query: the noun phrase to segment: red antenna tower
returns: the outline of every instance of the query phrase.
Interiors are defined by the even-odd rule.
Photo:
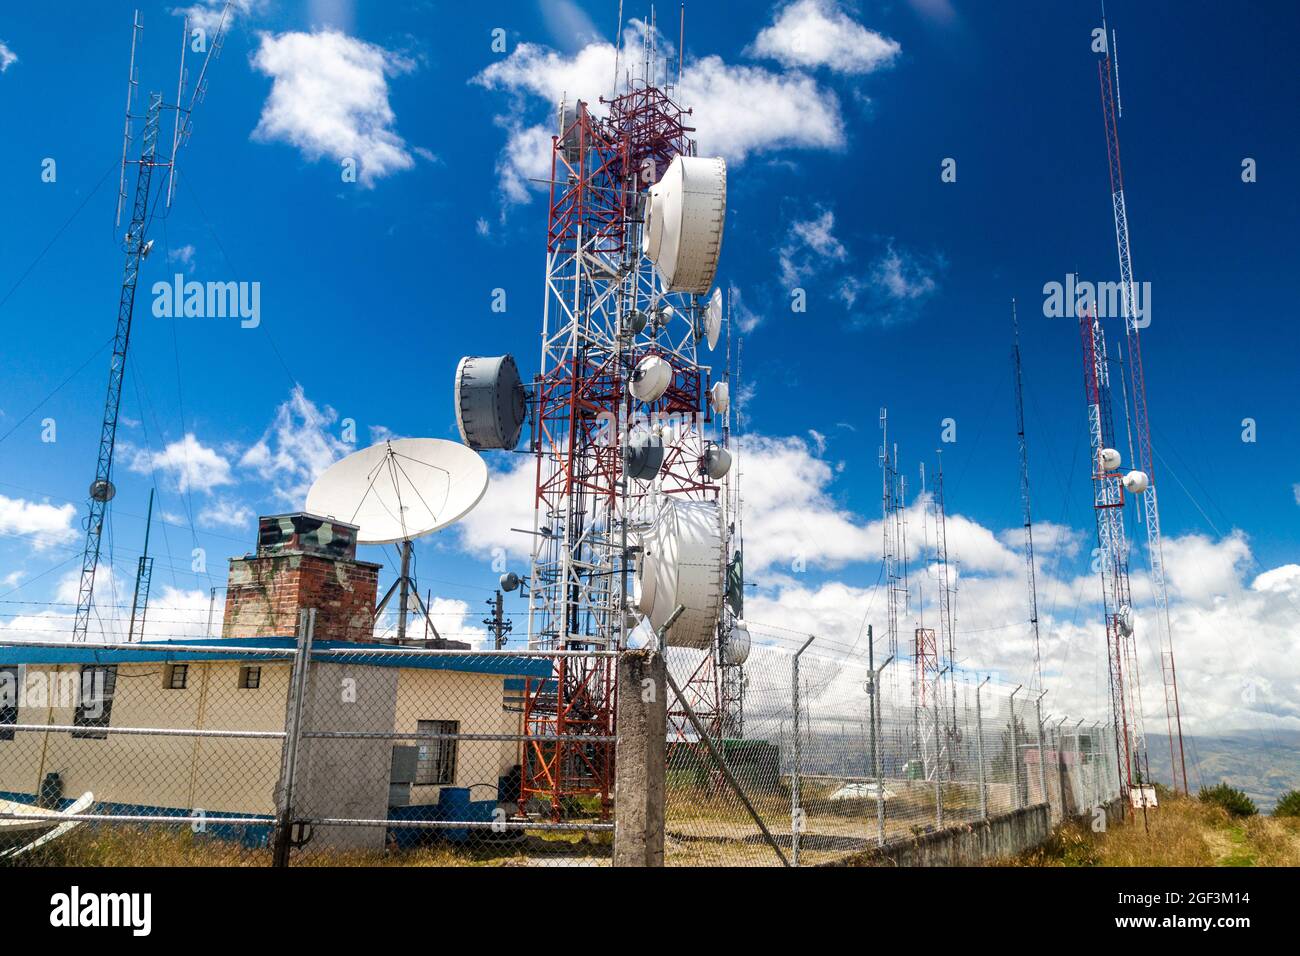
[[[1092,482],[1097,539],[1097,565],[1103,585],[1103,603],[1107,635],[1108,683],[1116,737],[1117,769],[1125,796],[1142,770],[1141,754],[1145,747],[1131,603],[1127,543],[1124,522],[1124,479],[1116,470],[1120,455],[1115,451],[1109,366],[1103,329],[1091,309],[1086,307],[1080,318],[1085,390],[1090,434]]]
[[[1103,6],[1102,25],[1104,54],[1098,65],[1112,202],[1121,283],[1121,298],[1129,352],[1128,370],[1132,396],[1131,420],[1137,435],[1137,454],[1136,469],[1145,474],[1145,487],[1140,493],[1140,513],[1145,526],[1150,574],[1154,595],[1173,785],[1176,789],[1181,778],[1184,794],[1188,789],[1172,631],[1170,621],[1150,428],[1140,340],[1141,323],[1136,312],[1136,291],[1133,276],[1117,122],[1118,76],[1117,60],[1112,66],[1111,48],[1115,45],[1114,33],[1107,34]]]
[[[712,445],[704,436],[715,410],[706,396],[710,371],[697,360],[697,343],[704,337],[706,306],[702,295],[670,290],[643,249],[648,192],[678,156],[694,157],[689,114],[658,84],[652,23],[643,43],[642,76],[627,78],[622,94],[600,102],[608,109],[604,118],[593,113],[586,102],[562,103],[553,144],[547,238],[546,292],[540,371],[535,381],[533,443],[537,464],[529,630],[530,647],[584,653],[557,658],[552,678],[528,680],[524,695],[523,796],[548,800],[556,820],[573,798],[597,796],[602,816],[609,813],[613,797],[615,676],[613,658],[584,652],[624,649],[632,626],[628,581],[636,564],[636,537],[648,526],[656,502],[670,495],[720,503],[722,486],[704,470]],[[712,646],[690,661],[690,676],[679,682],[687,703],[712,737],[723,733],[719,683],[723,642],[733,616],[723,610]],[[646,425],[663,451],[652,481],[629,471],[630,436]],[[637,398],[630,387],[634,371],[649,358],[666,364],[671,372],[667,388],[650,402]],[[685,709],[669,706],[670,739],[689,741]],[[721,517],[723,555],[730,541],[726,515]]]

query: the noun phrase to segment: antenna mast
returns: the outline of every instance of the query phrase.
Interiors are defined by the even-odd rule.
[[[1098,66],[1120,277],[1122,306],[1128,346],[1128,370],[1132,396],[1132,421],[1137,434],[1137,459],[1134,466],[1146,474],[1146,486],[1141,493],[1140,514],[1144,520],[1159,642],[1173,786],[1177,788],[1180,776],[1184,793],[1188,790],[1173,642],[1169,611],[1151,438],[1140,339],[1140,325],[1136,312],[1136,288],[1134,283],[1117,123],[1118,119],[1117,103],[1118,69],[1108,47]],[[1103,33],[1107,30],[1103,11]]]
[[[130,223],[122,241],[125,259],[108,385],[102,420],[95,479],[90,486],[85,541],[72,641],[86,641],[92,607],[94,582],[100,555],[102,533],[108,504],[116,493],[111,481],[117,427],[139,271],[153,244],[146,235],[157,210],[157,197],[151,199],[154,169],[162,169],[174,175],[176,146],[188,135],[188,117],[194,106],[193,99],[183,122],[178,118],[173,138],[173,150],[170,160],[159,162],[157,151],[161,112],[165,108],[161,93],[150,92],[138,160],[127,161],[133,116],[131,110],[138,81],[135,68],[137,41],[144,24],[137,10],[133,18],[132,46],[118,206],[118,223],[125,198],[126,165],[133,161],[138,167]],[[207,64],[220,49],[222,33],[231,4],[227,2],[216,34],[211,43],[201,76],[206,72]],[[182,110],[179,102],[173,108]]]
[[[1033,540],[1030,483],[1024,413],[1022,363],[1019,340],[1015,298],[1012,298],[1012,311],[1014,345],[1013,352],[1015,377],[1017,434],[1019,447],[1021,492],[1027,576],[1030,601],[1030,622],[1032,626],[1034,642],[1034,663],[1030,687],[1035,690],[1042,690],[1041,653],[1040,634],[1036,587],[1036,575]]]

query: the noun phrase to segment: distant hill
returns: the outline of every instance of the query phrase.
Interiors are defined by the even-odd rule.
[[[1289,789],[1300,789],[1300,732],[1259,730],[1216,736],[1185,737],[1188,783],[1194,795],[1202,785],[1209,786],[1225,781],[1242,790],[1255,801],[1261,813],[1269,813],[1280,796]],[[1148,750],[1151,774],[1158,782],[1168,784],[1170,780],[1168,740],[1164,735],[1148,734]]]

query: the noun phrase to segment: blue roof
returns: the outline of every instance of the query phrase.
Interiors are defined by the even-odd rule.
[[[292,649],[296,647],[296,638],[279,636],[262,638],[195,638],[151,642],[146,645],[124,645],[122,650],[90,648],[71,643],[54,647],[49,644],[0,646],[0,666],[20,664],[103,664],[220,661],[273,662],[284,658],[248,653],[249,649]],[[314,649],[354,651],[356,656],[313,656],[316,663],[351,664],[453,671],[520,677],[550,677],[552,672],[550,659],[507,655],[484,655],[472,653],[433,655],[382,654],[369,656],[364,653],[371,649],[391,651],[394,645],[360,642],[320,641],[314,643]],[[215,647],[213,651],[168,651],[167,645]]]

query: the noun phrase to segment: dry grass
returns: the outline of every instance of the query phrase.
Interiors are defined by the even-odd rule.
[[[263,867],[272,865],[271,849],[247,849],[234,842],[196,834],[184,827],[84,826],[11,862],[10,866],[119,867]],[[328,850],[309,847],[292,853],[291,866],[315,866],[368,867],[523,866],[549,864],[606,864],[610,856],[609,834],[545,834],[537,833],[515,842],[459,847],[444,843],[398,852]]]
[[[1087,821],[1070,821],[1058,827],[1049,842],[1003,864],[1027,866],[1111,866],[1150,867],[1173,866],[1209,867],[1214,866],[1300,866],[1300,822],[1269,817],[1234,818],[1218,807],[1195,800],[1166,795],[1159,809],[1147,813],[1145,822],[1141,813],[1101,833],[1094,833]]]

